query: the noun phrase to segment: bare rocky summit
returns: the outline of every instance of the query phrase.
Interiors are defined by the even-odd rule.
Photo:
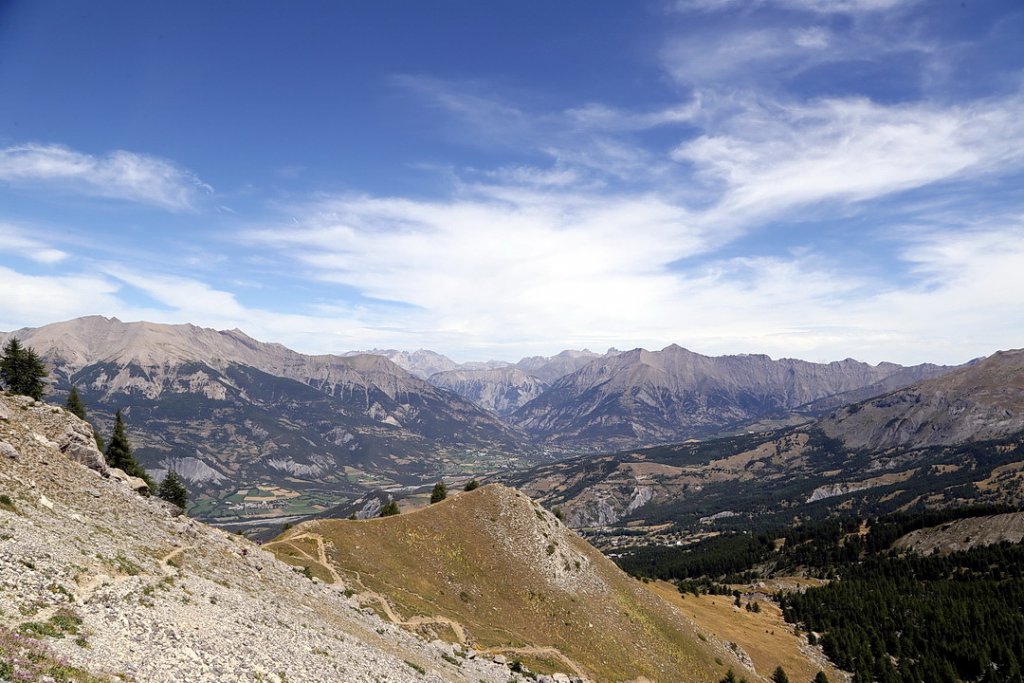
[[[506,367],[493,369],[460,369],[437,373],[428,378],[430,383],[448,390],[503,417],[508,417],[517,409],[539,396],[546,390],[548,385],[540,380],[516,368]]]
[[[392,349],[370,349],[372,350],[347,352],[342,356],[370,355],[383,357],[420,379],[426,379],[437,373],[458,369],[460,365],[446,356],[429,350],[421,349],[411,352]]]
[[[250,541],[178,515],[176,509],[156,499],[141,497],[115,478],[105,477],[94,447],[89,452],[88,425],[59,408],[20,397],[0,396],[0,605],[0,650],[5,661],[11,661],[13,650],[35,653],[36,664],[25,660],[17,666],[34,666],[47,657],[66,662],[61,670],[82,681],[130,680],[151,682],[332,681],[457,681],[506,683],[517,677],[504,665],[445,644],[428,642],[363,610],[344,590],[303,576]]]
[[[597,359],[614,357],[620,353],[617,349],[611,348],[603,355],[585,349],[581,350],[565,350],[553,356],[533,356],[524,358],[515,364],[516,368],[546,383],[550,384],[558,379],[578,370]]]

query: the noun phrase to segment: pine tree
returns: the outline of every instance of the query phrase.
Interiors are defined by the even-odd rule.
[[[719,683],[736,683],[737,681],[735,674],[732,668],[730,668],[722,679],[720,679]]]
[[[187,505],[188,493],[176,471],[170,468],[158,488],[158,496],[162,499],[175,505],[184,511]]]
[[[66,405],[67,410],[79,418],[84,420],[86,416],[85,406],[80,397],[75,386],[72,386],[67,398]]]
[[[479,488],[480,484],[478,480],[474,478],[467,482],[464,487],[464,491],[472,491]]]
[[[23,347],[17,339],[13,337],[6,344],[0,357],[0,380],[11,393],[28,396],[36,400],[41,399],[45,388],[43,380],[48,374],[42,361],[31,347]]]
[[[433,504],[437,503],[443,500],[447,497],[447,488],[443,481],[437,482],[433,488],[430,499],[430,503]]]
[[[105,453],[107,464],[111,467],[120,469],[129,475],[141,478],[148,484],[151,491],[155,489],[154,483],[142,467],[135,460],[126,432],[122,411],[118,409],[115,416],[115,426]]]
[[[115,425],[109,443],[105,452],[107,463],[110,467],[118,468],[130,474],[130,470],[137,466],[134,459],[131,447],[126,434],[122,411],[118,409],[115,415]]]
[[[392,499],[382,507],[380,513],[379,517],[384,517],[396,515],[400,514],[400,509],[398,503]]]
[[[780,664],[775,670],[773,674],[771,679],[773,683],[789,683],[789,680],[788,676]]]
[[[829,680],[827,676],[823,671],[819,671],[811,683],[829,683]]]

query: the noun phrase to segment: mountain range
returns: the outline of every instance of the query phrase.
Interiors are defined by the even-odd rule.
[[[86,423],[64,410],[26,397],[0,395],[0,585],[17,589],[0,591],[0,679],[108,683],[115,681],[333,682],[572,683],[714,683],[730,670],[763,681],[779,663],[807,678],[822,667],[836,673],[782,621],[780,609],[762,596],[758,615],[738,613],[743,633],[707,616],[713,606],[686,600],[669,584],[654,585],[631,578],[548,511],[519,492],[494,483],[397,516],[366,520],[315,520],[296,525],[264,545],[189,518],[169,502],[140,495],[104,465]]]
[[[997,353],[944,374],[839,409],[815,421],[803,425],[703,441],[624,451],[616,454],[572,458],[517,474],[512,480],[530,495],[553,507],[561,507],[568,523],[575,527],[620,528],[629,537],[645,527],[683,536],[725,528],[748,528],[753,524],[792,524],[795,519],[819,519],[837,511],[873,515],[917,507],[986,504],[1019,506],[1024,500],[1024,349]]]
[[[84,461],[102,462],[84,423],[66,411],[31,399],[0,394],[0,609],[0,680],[81,683],[214,681],[279,683],[394,682],[504,683],[527,680],[511,669],[512,661],[466,644],[430,640],[372,613],[369,596],[300,573],[248,539],[198,522],[156,497],[142,497],[115,477],[106,477],[67,456],[74,446]],[[583,683],[577,676],[545,680]],[[708,681],[706,677],[685,676],[674,680]]]
[[[252,339],[239,330],[219,331],[188,325],[165,325],[92,316],[11,333],[41,354],[50,369],[53,401],[76,385],[101,431],[106,431],[117,408],[128,418],[138,459],[158,477],[171,467],[188,480],[201,504],[192,512],[209,517],[310,514],[354,498],[371,489],[426,485],[444,475],[491,475],[582,452],[604,452],[708,436],[767,420],[806,421],[838,397],[877,393],[950,371],[934,364],[908,367],[885,363],[874,366],[850,360],[827,364],[746,355],[707,357],[673,345],[659,351],[564,351],[550,358],[531,357],[503,366],[497,361],[459,365],[435,352],[377,352],[311,356]],[[399,363],[427,375],[427,381],[406,370]]]

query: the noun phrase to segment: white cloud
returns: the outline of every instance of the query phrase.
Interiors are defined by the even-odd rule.
[[[192,174],[163,159],[121,150],[99,157],[76,151],[60,145],[25,144],[0,149],[0,181],[23,184],[50,184],[72,192],[151,204],[170,210],[188,210],[200,196],[210,193],[212,189]]]
[[[61,262],[67,258],[68,254],[45,243],[26,235],[25,231],[8,224],[0,223],[0,252],[7,252],[17,254],[40,263],[51,265]]]
[[[914,4],[919,0],[677,0],[672,6],[678,12],[712,12],[736,9],[748,10],[760,6],[770,6],[823,14],[854,14],[890,10],[903,6]]]
[[[116,297],[117,286],[106,279],[92,275],[40,276],[27,275],[0,265],[0,291],[4,292],[0,300],[0,328],[8,331],[25,326],[36,326],[93,313],[117,310],[119,303]]]
[[[828,47],[831,41],[830,35],[827,29],[820,27],[812,27],[795,31],[794,41],[796,45],[802,48],[823,49]]]
[[[574,129],[609,131],[614,132],[644,130],[662,126],[692,122],[700,108],[699,98],[692,102],[675,107],[669,107],[650,111],[638,112],[624,110],[597,103],[589,103],[580,107],[565,110],[566,124]]]
[[[715,124],[716,130],[679,146],[672,155],[677,161],[690,164],[708,187],[721,190],[721,202],[707,215],[711,220],[731,224],[771,218],[783,210],[825,200],[862,201],[950,179],[983,175],[1021,162],[1024,157],[1024,98],[1017,97],[979,102],[969,106],[943,108],[928,104],[881,105],[862,98],[825,100],[804,104],[786,105],[765,100],[749,102],[740,111]]]

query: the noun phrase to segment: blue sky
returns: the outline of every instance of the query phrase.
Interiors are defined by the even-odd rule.
[[[62,2],[0,1],[0,329],[9,330],[92,314],[243,330],[309,353],[375,348],[430,348],[461,360],[552,354],[564,348],[657,348],[675,342],[704,354],[757,353],[810,359],[953,363],[1024,344],[1024,8],[1018,0],[692,0],[628,2]]]

